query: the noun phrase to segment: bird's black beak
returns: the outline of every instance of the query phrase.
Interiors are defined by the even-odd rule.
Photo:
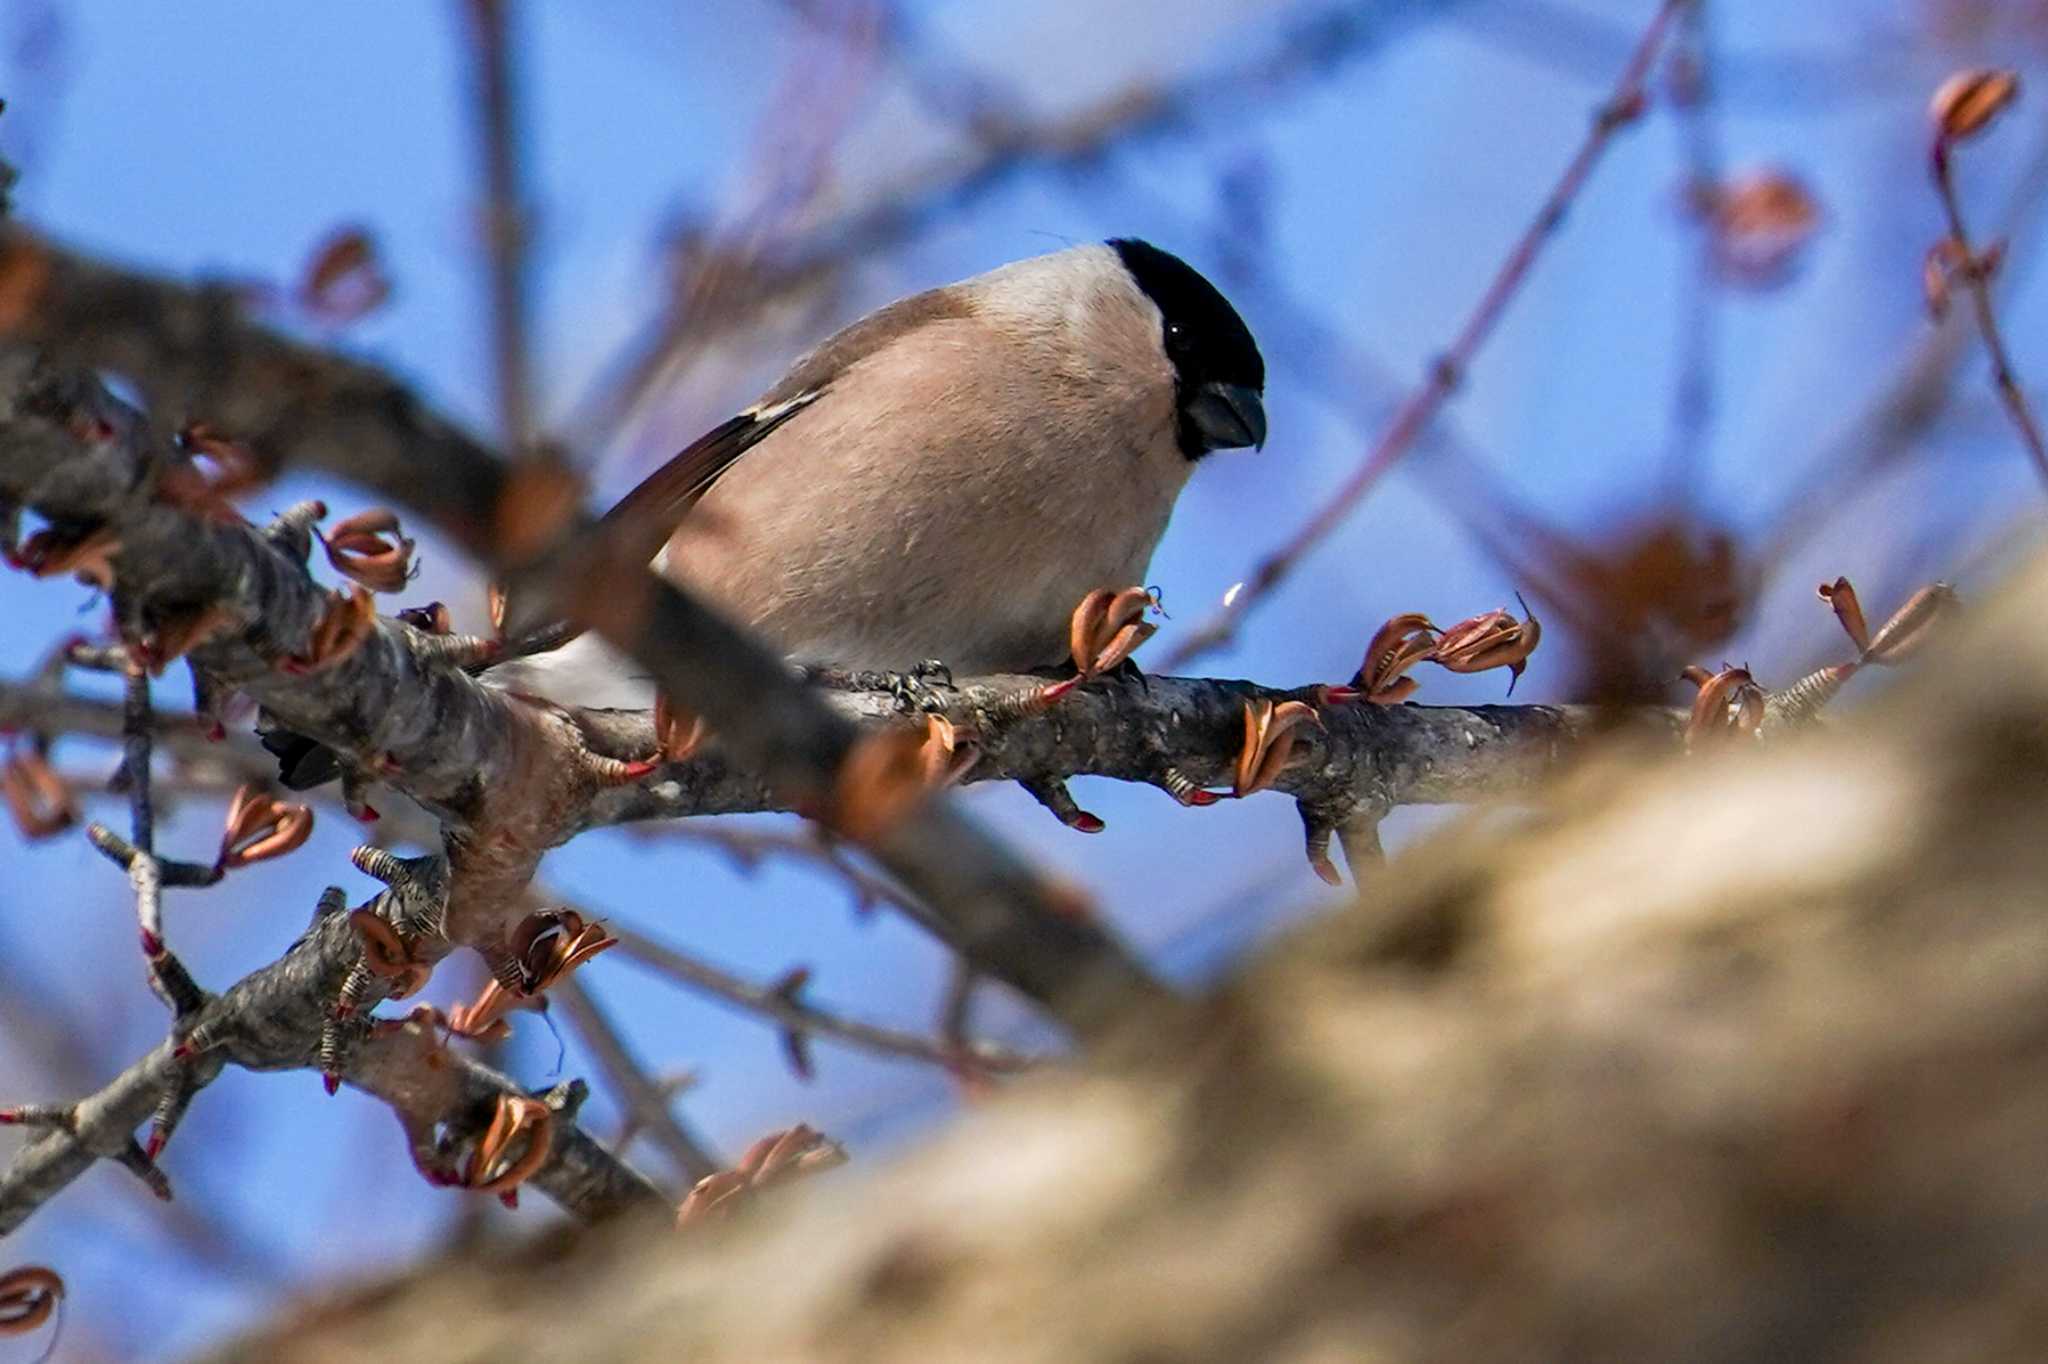
[[[1259,391],[1244,386],[1213,382],[1203,384],[1185,405],[1186,417],[1201,434],[1208,449],[1221,449],[1245,447],[1262,448],[1267,432],[1266,419]]]

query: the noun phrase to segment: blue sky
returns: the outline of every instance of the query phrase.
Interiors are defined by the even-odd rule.
[[[1013,180],[850,274],[824,316],[789,317],[665,391],[625,439],[596,450],[606,494],[739,404],[822,331],[890,297],[1077,239],[1146,235],[1221,273],[1217,241],[1262,214],[1264,271],[1388,375],[1419,378],[1565,161],[1649,0],[1587,0],[1535,10],[1443,3],[1331,77],[1196,112],[1190,131],[1111,156],[1082,178]],[[397,285],[392,304],[332,339],[403,374],[442,409],[482,431],[491,419],[462,38],[451,7],[380,0],[326,7],[204,0],[173,6],[16,3],[0,15],[0,151],[23,167],[18,212],[60,238],[168,272],[290,283],[318,239],[343,222],[371,228]],[[781,105],[813,99],[842,121],[825,202],[859,203],[957,146],[881,59],[847,59],[772,3],[534,6],[520,24],[537,224],[538,365],[544,413],[560,423],[642,321],[662,280],[660,233],[679,220],[747,224],[802,138]],[[1925,336],[1918,262],[1940,229],[1923,174],[1925,96],[1949,67],[1988,58],[2033,69],[2040,51],[2005,32],[1936,42],[1921,5],[1823,2],[1716,7],[1727,95],[1711,116],[1729,164],[1787,166],[1815,190],[1827,221],[1794,280],[1773,292],[1719,294],[1713,368],[1721,398],[1702,481],[1712,514],[1748,526]],[[73,1282],[72,1348],[123,1357],[174,1357],[273,1303],[276,1289],[373,1269],[435,1245],[461,1197],[422,1185],[387,1114],[359,1095],[327,1100],[313,1074],[230,1075],[202,1096],[164,1159],[185,1205],[236,1230],[237,1258],[210,1264],[119,1170],[95,1170],[11,1241],[5,1259],[50,1262]],[[1658,112],[1620,138],[1455,403],[1450,422],[1527,502],[1584,532],[1648,506],[1669,434],[1694,242],[1678,209],[1679,135]],[[927,1025],[944,972],[936,954],[888,915],[856,922],[843,889],[802,866],[775,863],[743,876],[720,854],[675,839],[607,832],[553,854],[544,877],[591,907],[762,978],[808,963],[817,999],[870,1019]],[[1083,779],[1075,795],[1110,824],[1093,840],[1064,831],[1017,791],[983,790],[967,799],[1021,846],[1095,888],[1123,930],[1181,976],[1208,970],[1266,931],[1334,902],[1301,862],[1295,812],[1278,797],[1183,812],[1157,792]],[[1956,399],[1906,467],[1803,540],[1769,582],[1754,626],[1729,647],[1777,682],[1831,643],[1810,584],[1838,573],[1896,588],[1904,548],[1960,572],[1987,531],[2040,496],[1972,358]],[[811,1120],[869,1157],[908,1137],[951,1102],[943,1078],[822,1043],[812,1084],[788,1074],[772,1031],[662,984],[614,954],[587,974],[651,1067],[700,1074],[678,1110],[729,1154],[770,1127]],[[1473,545],[1427,480],[1396,476],[1258,617],[1213,670],[1287,684],[1347,677],[1376,624],[1401,609],[1453,618],[1510,601],[1515,583]],[[917,5],[932,38],[1045,115],[1124,87],[1232,69],[1272,42],[1291,5],[1216,1]],[[1276,348],[1261,297],[1237,297],[1267,347],[1272,438],[1263,454],[1217,457],[1192,484],[1152,570],[1178,626],[1199,617],[1355,463],[1392,391],[1374,374],[1340,407],[1308,390],[1307,357]],[[0,828],[0,918],[11,948],[0,989],[87,1049],[96,1081],[153,1043],[165,1020],[143,987],[125,884],[75,836],[30,847]],[[362,832],[325,810],[312,846],[215,894],[172,899],[171,938],[204,982],[221,987],[289,942],[327,879],[369,893],[344,856]],[[19,676],[62,634],[97,621],[81,588],[0,578],[0,669]],[[1965,156],[1966,196],[1988,225],[2040,136],[2034,104]],[[2023,372],[2048,370],[2033,233],[2015,242],[2009,338]],[[481,590],[462,557],[428,536],[417,591],[480,623]],[[34,1042],[12,1030],[0,1045],[0,1095],[57,1099]],[[197,799],[178,806],[160,836],[166,848],[210,848],[220,812]],[[1423,700],[1498,700],[1501,678],[1430,675]],[[553,1070],[556,1042],[526,1021],[512,1062],[534,1084]],[[1562,650],[1539,654],[1517,697],[1559,698],[1571,673]],[[71,741],[59,753],[82,771],[112,766],[108,753]],[[469,992],[467,968],[443,970],[436,999]],[[284,506],[309,484],[261,493],[251,512]],[[336,485],[310,485],[340,508],[368,500]],[[1257,204],[1232,192],[1250,175],[1267,187]],[[567,1070],[592,1072],[572,1038]]]

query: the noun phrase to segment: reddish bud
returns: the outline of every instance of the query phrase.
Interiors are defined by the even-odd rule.
[[[1950,76],[1937,90],[1930,103],[1930,116],[1935,125],[1938,138],[1944,142],[1956,142],[1974,137],[2016,100],[2019,90],[2018,74],[2009,70],[1978,69],[1962,71]]]
[[[372,591],[390,593],[400,590],[411,577],[414,541],[403,536],[398,516],[386,508],[373,508],[341,521],[320,538],[330,563],[338,572]]]
[[[1832,583],[1822,583],[1817,590],[1819,597],[1830,606],[1845,632],[1860,653],[1868,652],[1871,642],[1866,620],[1853,586],[1846,577],[1839,577]]]
[[[1233,794],[1240,798],[1272,786],[1291,761],[1297,741],[1295,731],[1306,725],[1321,727],[1322,722],[1311,707],[1299,701],[1274,702],[1262,699],[1243,703],[1244,736],[1234,771]]]
[[[1819,229],[1822,217],[1818,203],[1802,182],[1784,171],[1769,169],[1744,173],[1715,188],[1710,195],[1709,225],[1716,262],[1724,276],[1737,283],[1761,288],[1784,280]]]
[[[1438,630],[1423,613],[1402,613],[1384,622],[1370,642],[1360,667],[1347,688],[1323,688],[1319,694],[1327,698],[1340,690],[1352,697],[1362,694],[1367,701],[1382,705],[1398,704],[1418,688],[1414,679],[1405,675],[1412,667],[1435,656],[1438,645]]]
[[[366,230],[352,226],[335,230],[319,245],[307,266],[298,289],[298,302],[306,311],[329,323],[349,323],[368,314],[387,301],[392,287],[379,262],[374,241]]]
[[[1468,618],[1442,631],[1431,660],[1448,670],[1460,673],[1474,673],[1505,666],[1511,673],[1509,695],[1541,639],[1540,623],[1523,603],[1525,619],[1519,622],[1503,608]]]

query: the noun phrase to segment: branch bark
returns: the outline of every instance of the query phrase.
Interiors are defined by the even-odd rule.
[[[277,961],[248,975],[204,1006],[181,1035],[168,1038],[74,1108],[71,1118],[26,1147],[0,1176],[0,1236],[10,1232],[99,1159],[120,1159],[164,1092],[183,1081],[209,1084],[228,1061],[253,1070],[317,1069],[320,1034],[341,980],[358,957],[357,940],[343,913],[320,915]],[[500,1094],[526,1094],[508,1078],[446,1047],[429,1066],[419,1048],[397,1034],[367,1035],[344,1055],[343,1081],[385,1101],[401,1116],[416,1123],[461,1125]],[[571,1212],[596,1219],[638,1204],[659,1208],[665,1201],[659,1190],[572,1123],[563,1123],[556,1133],[549,1160],[530,1181]],[[180,1059],[178,1044],[196,1036],[211,1044],[197,1055]]]

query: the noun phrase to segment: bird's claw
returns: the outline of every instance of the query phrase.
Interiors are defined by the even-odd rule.
[[[907,672],[886,672],[880,675],[883,688],[890,693],[898,710],[910,714],[936,714],[946,710],[946,700],[938,694],[938,689],[953,690],[951,669],[938,660],[925,660],[915,665]]]

